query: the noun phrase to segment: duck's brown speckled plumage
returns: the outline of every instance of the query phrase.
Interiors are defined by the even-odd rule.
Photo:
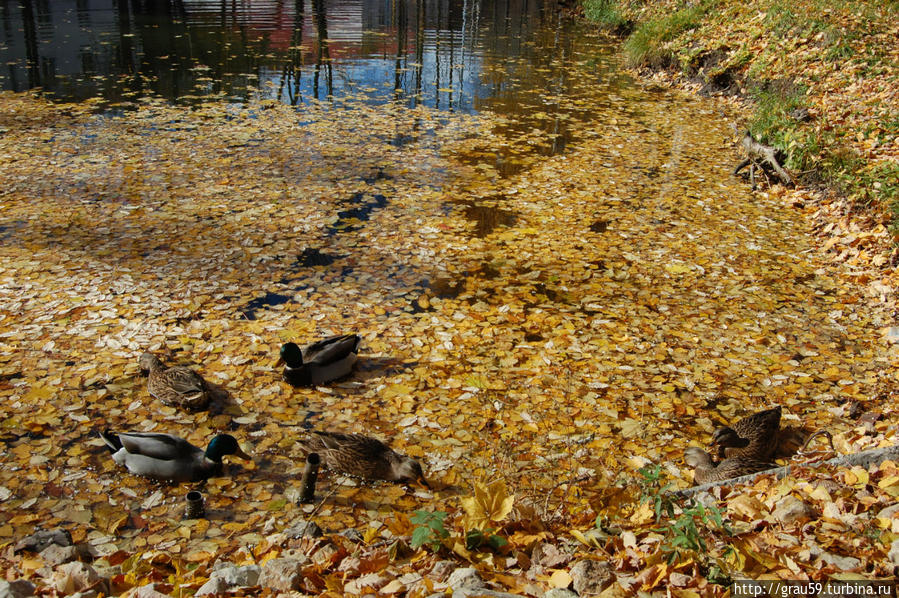
[[[149,393],[167,405],[193,410],[203,409],[208,405],[210,397],[208,385],[201,376],[186,366],[175,366],[166,368],[158,358],[150,353],[144,353],[139,360],[141,368],[149,371],[148,382],[147,386]]]
[[[424,482],[424,475],[420,464],[412,458],[397,453],[377,439],[362,435],[320,431],[314,431],[298,442],[306,453],[317,453],[328,468],[338,472],[371,480],[382,480],[402,482],[418,480]]]
[[[765,461],[771,459],[777,449],[778,442],[777,437],[781,416],[781,406],[756,413],[740,420],[728,427],[721,427],[715,430],[713,434],[714,443],[718,448],[718,458],[733,458],[737,457]]]
[[[685,462],[694,469],[694,481],[697,485],[724,480],[754,473],[775,467],[775,465],[767,461],[744,457],[732,457],[715,464],[709,454],[697,447],[690,447],[685,450]]]

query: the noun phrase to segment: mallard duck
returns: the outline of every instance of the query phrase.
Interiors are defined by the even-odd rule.
[[[235,438],[227,434],[219,434],[212,439],[205,451],[174,435],[159,433],[117,433],[108,430],[100,433],[101,438],[105,441],[116,463],[125,467],[133,474],[155,479],[179,482],[203,480],[221,473],[223,455],[234,455],[247,460],[252,460],[239,446]]]
[[[781,416],[781,405],[771,409],[759,412],[744,418],[729,427],[720,427],[713,432],[713,444],[717,447],[719,458],[728,458],[739,457],[764,461],[769,460],[777,449],[777,435],[779,428]]]
[[[297,441],[306,453],[317,453],[327,467],[334,471],[370,480],[383,480],[399,482],[419,481],[428,487],[421,465],[413,459],[397,453],[377,439],[362,435],[319,431],[314,431],[307,438]]]
[[[702,484],[724,480],[754,473],[775,467],[775,465],[765,461],[744,457],[734,457],[725,459],[716,465],[708,453],[697,447],[688,447],[683,456],[686,464],[694,468],[694,483]]]
[[[182,407],[191,410],[205,409],[209,402],[209,391],[207,383],[201,376],[186,366],[175,366],[166,368],[156,356],[150,353],[143,353],[140,358],[140,368],[149,371],[148,386],[149,393],[167,405]]]
[[[302,348],[291,342],[285,344],[281,347],[278,365],[284,365],[283,376],[286,381],[295,386],[311,386],[323,384],[348,375],[356,361],[358,349],[362,338],[354,333],[329,337]]]

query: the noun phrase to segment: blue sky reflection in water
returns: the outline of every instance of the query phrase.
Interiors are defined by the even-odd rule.
[[[17,91],[40,87],[53,98],[65,101],[101,97],[112,103],[126,103],[150,94],[185,103],[219,97],[229,102],[272,98],[288,104],[302,104],[310,100],[361,96],[376,102],[396,100],[438,108],[470,112],[502,102],[511,94],[550,90],[565,83],[552,66],[568,52],[571,24],[562,21],[555,3],[529,0],[436,0],[418,1],[330,0],[229,2],[200,0],[115,2],[111,0],[63,0],[50,3],[24,0],[0,4],[2,69],[0,76],[1,87]]]

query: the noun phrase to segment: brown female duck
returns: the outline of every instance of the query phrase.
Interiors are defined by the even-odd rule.
[[[379,440],[364,435],[319,431],[314,431],[305,438],[297,441],[306,453],[317,453],[330,470],[370,480],[383,480],[399,482],[419,481],[427,486],[421,465],[413,459],[395,452]]]
[[[685,450],[684,459],[686,464],[694,468],[694,483],[701,484],[719,481],[750,474],[776,467],[774,464],[761,460],[741,456],[728,458],[716,464],[708,453],[697,447],[689,447]]]
[[[765,461],[771,459],[777,449],[777,434],[779,429],[782,409],[777,407],[756,413],[740,420],[729,427],[720,427],[713,432],[713,445],[717,447],[719,458],[732,458],[737,457]]]
[[[191,410],[197,410],[205,408],[209,404],[210,394],[207,384],[201,376],[186,366],[174,366],[167,369],[156,356],[148,352],[141,355],[139,363],[142,369],[149,371],[148,382],[147,386],[149,393],[167,405],[185,408]]]

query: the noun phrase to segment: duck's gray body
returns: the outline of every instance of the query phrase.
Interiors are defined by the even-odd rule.
[[[203,480],[221,472],[222,464],[208,458],[205,451],[174,435],[158,433],[115,433],[107,431],[100,434],[112,453],[113,460],[118,464],[127,468],[131,473],[149,478],[179,482]]]
[[[361,342],[361,337],[354,334],[333,336],[313,343],[302,348],[302,362],[294,367],[289,364],[285,365],[284,372],[284,378],[290,383],[296,386],[311,386],[320,385],[346,376],[350,374],[358,357],[358,349]]]

